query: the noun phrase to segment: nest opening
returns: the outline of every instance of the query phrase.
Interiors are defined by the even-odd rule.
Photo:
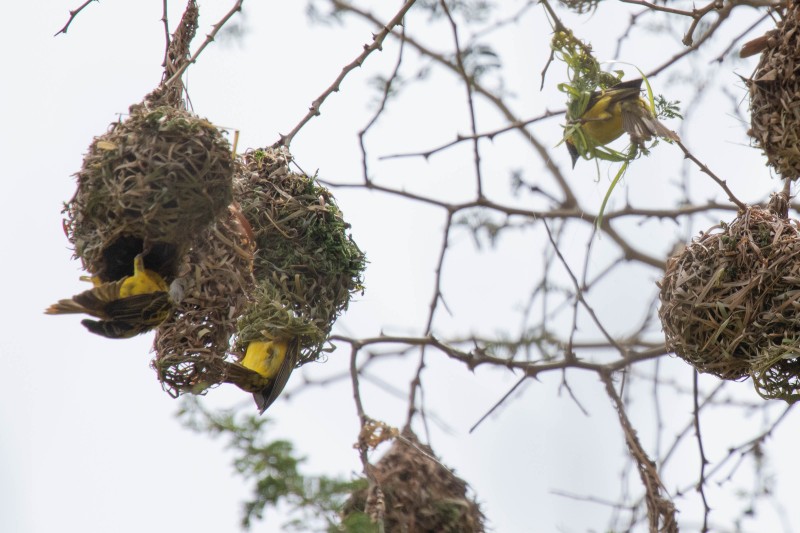
[[[166,106],[149,108],[144,104],[133,106],[131,114],[126,120],[112,124],[108,132],[94,139],[77,176],[78,187],[75,195],[65,206],[67,235],[88,272],[112,279],[121,268],[128,268],[126,261],[134,248],[150,254],[150,263],[170,274],[190,243],[203,228],[220,216],[231,202],[233,165],[229,144],[221,132],[209,122],[182,109]],[[114,255],[121,249],[125,258]]]
[[[103,281],[118,280],[133,274],[133,262],[135,257],[140,254],[144,254],[143,259],[146,268],[155,271],[165,279],[172,279],[176,276],[178,264],[180,258],[179,251],[175,245],[164,243],[149,243],[148,250],[144,250],[144,242],[141,238],[125,235],[121,235],[102,250],[102,260],[103,270],[95,274]]]
[[[678,254],[668,260],[665,274],[660,284],[661,307],[659,311],[668,348],[702,372],[713,374],[723,379],[738,380],[751,376],[758,393],[766,398],[781,398],[788,401],[800,399],[797,391],[800,350],[800,223],[760,207],[752,207],[741,213],[729,224],[722,223],[703,233]]]

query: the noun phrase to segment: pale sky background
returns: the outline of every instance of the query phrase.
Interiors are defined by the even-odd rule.
[[[0,530],[4,532],[49,532],[236,531],[248,485],[235,475],[223,443],[185,430],[174,418],[178,403],[163,392],[149,364],[152,333],[123,342],[87,334],[76,317],[44,316],[45,306],[85,289],[62,231],[60,207],[75,192],[73,177],[91,140],[159,83],[164,43],[160,1],[102,0],[89,6],[72,24],[67,35],[53,36],[80,1],[5,2],[0,40],[0,154],[5,164],[0,224],[5,292],[0,348]],[[425,399],[448,428],[433,427],[432,446],[442,459],[471,484],[496,532],[603,531],[607,509],[555,495],[554,490],[616,498],[623,451],[622,438],[601,384],[593,375],[571,372],[568,378],[592,416],[584,416],[566,394],[558,394],[560,376],[548,375],[523,387],[516,398],[470,435],[468,430],[518,378],[507,371],[479,368],[474,374],[436,354],[427,360]],[[298,122],[310,104],[371,39],[374,28],[346,19],[346,26],[308,25],[304,2],[245,2],[244,39],[213,43],[189,71],[187,82],[195,112],[218,124],[241,130],[240,149],[270,144]],[[366,290],[337,324],[339,331],[364,336],[421,332],[427,312],[444,213],[392,197],[350,189],[333,190],[357,241],[367,255]],[[492,334],[516,326],[529,271],[541,266],[542,243],[508,234],[497,249],[477,250],[469,233],[455,231],[443,288],[454,317],[441,316],[440,331]],[[371,116],[374,95],[366,89],[372,75],[389,73],[396,60],[397,45],[391,41],[348,78],[291,146],[299,165],[331,182],[352,183],[362,179],[356,133]],[[352,445],[359,431],[349,383],[345,381],[278,400],[266,414],[275,421],[270,438],[289,438],[307,458],[304,472],[357,476],[361,468]],[[435,70],[429,82],[410,91],[414,105],[390,110],[369,140],[372,156],[431,148],[468,132],[462,86],[451,76]],[[728,99],[692,111],[694,120],[714,127],[692,129],[683,139],[748,202],[779,188],[748,141]],[[538,91],[549,32],[539,9],[532,10],[518,30],[499,39],[516,111],[524,117],[563,107],[563,96],[553,89],[563,73],[554,70],[544,92]],[[471,157],[466,145],[440,157],[371,163],[380,182],[451,200],[472,198]],[[628,178],[613,201],[635,198],[639,205],[658,205],[674,188],[682,162],[677,148],[661,145],[651,158],[636,162],[636,179]],[[641,278],[610,279],[593,302],[606,317],[616,305],[611,331],[623,333],[632,320],[628,308],[643,305],[655,291],[653,270],[631,270]],[[488,196],[510,202],[508,172],[521,166],[530,180],[543,166],[522,143],[510,139],[499,148],[486,144]],[[405,392],[417,360],[384,363],[377,374],[404,392],[400,399],[362,380],[369,415],[398,426],[405,420]],[[769,442],[783,506],[795,501],[800,488],[796,444],[800,438],[796,411]],[[716,459],[759,427],[759,418],[743,420],[719,409],[703,420],[709,452]],[[595,43],[600,58],[612,58],[614,42],[601,45],[603,32],[622,30],[625,22],[602,11],[574,26]],[[675,225],[650,223],[639,229],[641,247],[662,254],[675,242]],[[731,64],[713,65],[703,56],[687,72],[717,70],[715,81],[742,99],[745,94]],[[800,512],[782,522],[777,513],[764,508],[758,522],[744,524],[744,531],[800,531]],[[290,383],[340,372],[348,366],[348,350],[338,350],[323,364],[306,366]],[[596,183],[593,163],[582,162],[573,177],[583,179],[582,196],[599,206],[608,182]],[[206,396],[207,405],[254,409],[250,395],[222,386]],[[233,2],[201,1],[201,26],[195,46]],[[645,55],[652,42],[621,57],[645,70],[667,58]],[[561,137],[557,118],[535,128],[540,140],[553,147]],[[252,531],[280,532],[282,516],[270,509]],[[664,358],[664,369],[691,385],[691,370],[682,361]],[[696,198],[723,197],[711,182],[698,177],[691,186]],[[679,418],[691,412],[691,399],[683,395],[666,407]],[[712,492],[714,510],[740,504],[726,491]],[[684,455],[688,480],[698,471],[692,444]],[[749,382],[732,385],[731,393],[751,400],[755,394]],[[562,252],[578,259],[587,243],[583,235]],[[503,123],[490,113],[478,117],[482,132]],[[449,49],[448,36],[431,32],[428,44]],[[172,1],[171,22],[176,24],[184,3]],[[714,222],[704,220],[695,228],[678,230],[685,237]],[[735,71],[747,76],[756,60],[741,63]],[[567,171],[567,153],[559,146],[557,163]],[[643,432],[650,422],[630,411]],[[417,17],[411,29],[421,32],[425,17]]]

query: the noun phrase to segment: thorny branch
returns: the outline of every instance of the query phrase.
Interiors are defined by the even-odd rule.
[[[100,0],[86,0],[83,4],[74,10],[70,10],[69,14],[69,18],[65,25],[57,32],[53,35],[56,36],[62,33],[66,34],[70,25],[78,14],[91,3]]]
[[[340,90],[341,84],[350,72],[362,66],[367,57],[377,50],[381,50],[386,36],[397,26],[401,24],[403,19],[416,0],[407,0],[391,20],[380,26],[381,30],[374,35],[371,44],[364,44],[363,51],[352,62],[342,68],[341,72],[330,86],[316,99],[312,103],[307,113],[289,133],[281,136],[274,146],[289,146],[295,136],[311,119],[320,114],[321,106],[330,95]]]

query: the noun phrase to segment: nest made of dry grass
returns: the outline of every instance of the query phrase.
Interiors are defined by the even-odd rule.
[[[796,72],[800,59],[800,36],[798,32],[800,21],[800,5],[791,2],[783,19],[779,21],[777,29],[769,34],[768,45],[762,53],[755,73],[748,84],[750,90],[751,126],[749,133],[767,156],[769,164],[784,178],[795,180],[800,176],[800,79]]]
[[[184,294],[172,316],[158,328],[154,346],[156,354],[152,363],[165,390],[175,397],[184,392],[199,393],[210,387],[228,380],[229,374],[239,368],[230,354],[230,341],[237,329],[237,320],[245,308],[255,285],[252,270],[255,245],[250,228],[234,203],[225,218],[213,224],[197,236],[183,262],[177,280]]]
[[[752,376],[757,390],[763,397],[796,400],[798,357],[800,353],[800,223],[773,209],[752,207],[741,213],[729,224],[722,223],[703,233],[678,254],[668,260],[665,274],[660,284],[661,307],[659,312],[669,349],[691,364],[699,371],[734,380]]]
[[[229,143],[215,126],[185,110],[170,106],[150,107],[141,103],[131,107],[131,115],[125,120],[112,124],[108,132],[94,139],[77,175],[77,192],[65,206],[65,227],[77,257],[81,258],[85,269],[105,281],[122,277],[114,260],[127,269],[136,253],[159,249],[159,253],[144,261],[168,280],[174,277],[181,257],[198,233],[220,216],[231,202],[233,165]]]
[[[386,531],[424,533],[477,533],[485,531],[484,522],[485,518],[478,505],[467,493],[468,484],[440,463],[429,446],[420,443],[412,432],[405,430],[402,437],[395,440],[391,447],[374,467],[373,473],[384,498],[376,498],[368,487],[353,493],[344,506],[342,513],[344,522],[355,513],[363,513],[374,518],[382,516]]]
[[[253,340],[278,338],[299,340],[300,351],[299,366],[319,357],[334,322],[340,313],[346,309],[353,293],[363,290],[362,275],[365,265],[365,257],[348,233],[349,225],[345,223],[331,193],[314,178],[293,172],[288,168],[291,157],[285,149],[249,150],[243,157],[241,171],[237,173],[236,182],[244,191],[240,200],[242,211],[252,226],[257,245],[254,272],[258,285],[248,309],[240,319],[237,345],[241,348]]]

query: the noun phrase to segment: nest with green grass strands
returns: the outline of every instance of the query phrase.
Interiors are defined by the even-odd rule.
[[[77,192],[64,208],[66,233],[85,269],[104,281],[120,279],[131,266],[134,256],[144,251],[146,265],[170,281],[176,274],[181,258],[198,233],[225,211],[232,199],[232,179],[234,167],[229,144],[223,135],[213,124],[185,110],[169,105],[150,106],[146,103],[131,106],[131,115],[125,120],[112,124],[108,132],[94,139],[77,175]]]
[[[790,2],[785,15],[769,38],[767,46],[762,53],[755,73],[748,83],[750,94],[751,127],[748,133],[767,156],[768,162],[782,178],[796,180],[800,175],[800,80],[795,69],[800,59],[800,3]]]
[[[293,172],[289,168],[291,157],[286,149],[260,149],[247,151],[242,158],[242,166],[236,177],[237,184],[244,191],[240,200],[242,211],[252,227],[257,245],[254,272],[258,285],[250,304],[240,320],[237,344],[240,352],[253,340],[297,339],[300,352],[298,366],[318,359],[335,320],[347,307],[353,293],[363,290],[362,277],[366,258],[347,232],[349,225],[345,223],[331,193],[314,178]]]
[[[365,514],[375,521],[382,517],[385,531],[403,531],[421,533],[481,533],[485,531],[484,522],[485,518],[478,505],[467,493],[468,484],[440,463],[429,446],[421,444],[413,433],[406,429],[373,468],[373,473],[382,494],[378,495],[375,487],[361,489],[353,493],[345,504],[342,511],[342,523],[358,522],[357,517]]]
[[[786,217],[786,201],[784,195],[775,195],[769,209],[749,207],[729,224],[722,223],[703,233],[679,253],[668,260],[665,274],[660,284],[661,307],[659,312],[668,348],[702,372],[713,374],[723,379],[736,380],[752,376],[758,394],[766,398],[781,398],[791,402],[799,398],[797,393],[800,350],[800,222]]]
[[[249,226],[236,205],[232,204],[226,217],[214,223],[197,236],[183,262],[177,280],[183,291],[183,296],[172,316],[158,328],[154,346],[156,354],[151,363],[166,391],[174,397],[186,392],[198,394],[213,386],[229,380],[229,375],[238,373],[240,367],[228,353],[230,341],[237,329],[237,319],[245,308],[255,284],[252,272],[255,243]]]

